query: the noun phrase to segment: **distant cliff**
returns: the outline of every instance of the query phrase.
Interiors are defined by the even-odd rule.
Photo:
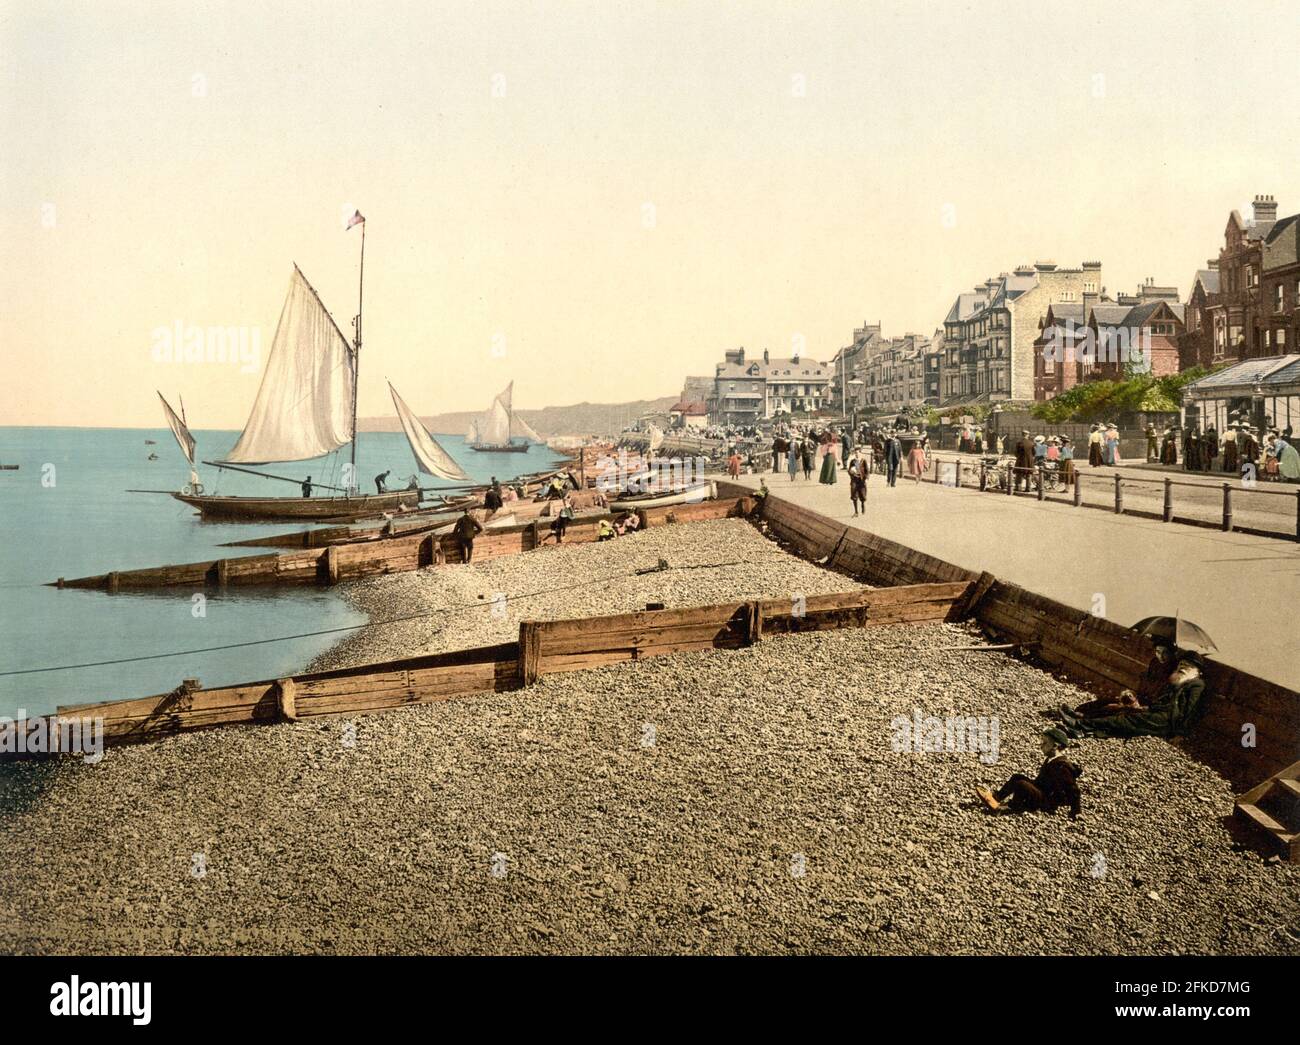
[[[543,436],[576,434],[615,435],[627,424],[646,413],[665,412],[678,401],[679,395],[654,399],[611,404],[583,403],[566,406],[547,407],[536,410],[519,410],[518,414]],[[465,434],[476,411],[464,411],[422,416],[421,420],[433,434]],[[363,431],[401,431],[396,416],[359,418],[359,428]]]

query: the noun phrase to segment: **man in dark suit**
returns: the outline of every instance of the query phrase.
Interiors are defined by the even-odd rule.
[[[1069,738],[1061,729],[1053,728],[1042,733],[1040,744],[1046,759],[1042,765],[1037,776],[1032,780],[1023,774],[1015,774],[994,794],[983,788],[976,788],[977,797],[992,811],[1023,812],[1034,811],[1053,812],[1061,806],[1069,806],[1072,819],[1081,813],[1081,795],[1076,781],[1082,772],[1081,767],[1066,760],[1061,753],[1069,744]]]
[[[887,482],[889,487],[894,487],[902,459],[901,444],[896,433],[891,432],[885,443],[885,461],[887,469]]]

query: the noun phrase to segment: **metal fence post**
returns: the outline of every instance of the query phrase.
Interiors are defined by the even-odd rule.
[[[1039,465],[1036,470],[1036,487],[1037,499],[1041,502],[1044,498],[1043,466]]]
[[[1163,521],[1167,523],[1172,521],[1173,512],[1172,489],[1172,480],[1166,476],[1164,483]]]
[[[1080,507],[1082,504],[1082,496],[1081,489],[1083,475],[1076,471],[1074,475],[1074,491],[1073,502],[1075,507]]]
[[[1223,489],[1223,530],[1229,533],[1232,529],[1232,520],[1233,516],[1232,507],[1232,489],[1229,483],[1222,483]]]
[[[1114,510],[1116,514],[1122,514],[1123,510],[1123,497],[1121,480],[1121,476],[1117,473],[1114,477],[1115,487],[1115,506]]]

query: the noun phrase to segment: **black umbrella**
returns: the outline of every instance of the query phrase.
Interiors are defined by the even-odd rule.
[[[1139,621],[1132,627],[1139,633],[1165,642],[1179,648],[1205,653],[1217,651],[1217,647],[1205,630],[1193,623],[1176,616],[1152,616]]]

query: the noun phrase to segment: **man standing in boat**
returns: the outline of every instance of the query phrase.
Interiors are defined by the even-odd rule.
[[[467,564],[472,562],[474,540],[478,533],[483,532],[483,526],[469,514],[469,510],[467,507],[456,523],[453,532],[461,553],[462,561]]]
[[[387,492],[386,482],[391,473],[391,469],[374,477],[377,495]]]
[[[312,478],[310,475],[301,483],[302,494],[304,498],[310,498],[312,495]]]

